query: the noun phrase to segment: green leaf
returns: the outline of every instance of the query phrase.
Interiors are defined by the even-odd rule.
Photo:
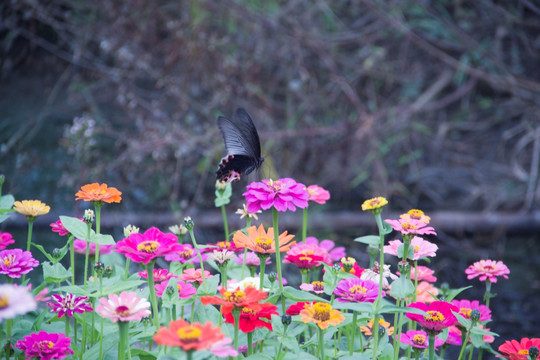
[[[370,245],[379,245],[380,243],[380,237],[375,235],[366,235],[368,236],[364,236],[356,238],[353,240],[356,242],[362,243]]]
[[[271,356],[266,354],[260,353],[256,353],[244,359],[247,360],[272,360],[275,358]]]
[[[114,285],[108,286],[103,288],[103,290],[102,294],[96,293],[90,296],[95,297],[100,297],[108,294],[115,293],[119,293],[123,291],[136,289],[138,287],[142,284],[146,282],[142,280],[126,280],[128,281],[123,281],[115,283]]]
[[[318,296],[302,291],[295,289],[289,286],[285,286],[284,289],[283,295],[287,298],[298,302],[299,301],[310,301],[327,302],[326,300]]]
[[[42,252],[43,256],[44,254],[50,262],[54,263],[58,262],[57,260],[53,258],[51,254],[47,253],[43,247],[43,246],[36,244],[32,242],[31,245],[32,245]]]
[[[111,235],[105,234],[96,234],[92,232],[91,238],[90,238],[89,242],[94,243],[101,245],[115,245],[116,243]]]
[[[392,282],[391,290],[390,295],[396,298],[405,298],[410,296],[414,293],[415,289],[414,285],[411,280],[407,279],[407,276],[401,275],[400,277]]]
[[[413,260],[414,258],[414,250],[413,246],[409,246],[407,256],[407,258]],[[402,244],[398,247],[397,254],[398,258],[403,258],[404,246],[404,244]]]
[[[155,354],[152,353],[145,350],[134,348],[133,349],[132,347],[131,352],[132,357],[137,356],[138,356],[140,360],[154,360],[157,358]]]
[[[214,276],[207,278],[205,278],[205,282],[199,286],[198,290],[197,291],[197,295],[202,296],[208,295],[211,296],[215,295],[217,292],[218,287],[220,282],[220,276],[218,275],[214,275]]]
[[[91,293],[83,289],[82,287],[78,286],[68,285],[70,286],[63,286],[56,288],[56,291],[59,292],[72,293],[73,295],[80,296],[85,296],[90,297]]]
[[[293,336],[289,335],[285,336],[278,336],[278,341],[282,343],[285,348],[287,348],[295,353],[301,352],[300,351],[300,349],[297,338]]]
[[[369,314],[373,313],[373,304],[371,303],[364,303],[342,302],[335,302],[332,307],[332,308],[340,310],[351,310],[355,311],[359,313],[365,313]]]
[[[13,196],[11,194],[7,194],[0,197],[0,223],[4,221],[9,218],[12,212],[15,212],[12,208],[13,205],[15,200]]]
[[[213,306],[204,306],[201,304],[197,303],[197,306],[195,307],[194,320],[203,324],[204,324],[208,321],[210,321],[216,325],[221,317],[221,313]]]
[[[468,287],[464,287],[457,289],[450,289],[445,297],[445,301],[450,302],[458,295],[465,290],[466,290],[473,287],[471,286],[466,286]]]
[[[88,227],[86,223],[78,218],[65,216],[60,216],[60,219],[64,227],[76,238],[84,240],[88,240]],[[91,230],[90,238],[92,236],[93,230]]]
[[[42,263],[44,280],[48,283],[56,283],[64,281],[71,278],[71,272],[69,271],[60,263],[52,264],[48,262]]]

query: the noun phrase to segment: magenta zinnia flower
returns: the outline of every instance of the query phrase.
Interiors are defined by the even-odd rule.
[[[438,246],[415,235],[411,240],[410,245],[413,249],[414,255],[412,260],[416,260],[427,257],[435,257]],[[398,256],[398,248],[404,243],[399,240],[393,240],[389,241],[389,245],[384,245],[384,253],[396,256]]]
[[[121,292],[120,295],[114,294],[110,294],[107,298],[105,297],[98,299],[99,303],[95,311],[101,316],[109,319],[114,323],[118,321],[124,322],[135,321],[140,321],[142,318],[150,315],[150,303],[145,299],[137,297],[137,294],[133,292]]]
[[[480,304],[478,300],[472,300],[474,301],[466,300],[459,300],[453,299],[452,303],[458,310],[459,314],[460,314],[467,319],[470,319],[470,314],[472,310],[477,309],[480,313],[480,317],[478,321],[483,322],[491,320],[491,310],[485,305]]]
[[[4,232],[0,232],[0,250],[6,249],[5,248],[9,245],[15,243],[15,241],[10,233]]]
[[[55,222],[51,223],[50,222],[51,229],[53,232],[57,232],[59,236],[64,236],[70,234],[70,233],[64,226],[61,220],[60,219]],[[82,218],[79,220],[83,220]]]
[[[326,203],[326,201],[330,199],[330,193],[325,189],[317,185],[311,185],[307,187],[307,190],[309,194],[309,196],[308,200],[311,201],[318,202],[316,203],[322,204]]]
[[[68,354],[73,354],[73,350],[70,349],[71,339],[67,337],[62,333],[48,333],[44,331],[40,331],[39,333],[33,333],[29,336],[25,336],[22,340],[17,341],[15,345],[17,348],[24,352],[25,356],[29,359],[51,360],[52,359],[62,359],[66,358]]]
[[[437,235],[433,227],[430,227],[426,224],[420,221],[413,219],[406,220],[402,219],[396,220],[386,219],[385,221],[392,226],[395,231],[399,231],[401,234],[406,235],[412,234],[415,235]]]
[[[11,278],[20,278],[22,274],[26,274],[33,270],[33,268],[38,266],[39,262],[32,257],[32,253],[29,251],[24,251],[21,249],[14,249],[10,250],[6,250],[0,251],[0,273],[8,276]]]
[[[260,259],[256,254],[255,252],[249,251],[246,253],[245,262],[246,266],[260,266]],[[239,265],[243,265],[244,258],[244,254],[240,254],[236,257],[235,262]],[[271,261],[270,257],[266,257],[265,265],[271,264]]]
[[[53,294],[52,297],[55,301],[46,303],[47,306],[51,307],[52,311],[57,313],[58,318],[62,318],[66,314],[72,318],[74,313],[79,313],[81,314],[85,312],[93,311],[92,306],[85,301],[89,298],[85,296],[75,296],[69,292],[66,296],[62,296],[58,294]]]
[[[498,275],[508,279],[507,275],[511,272],[506,265],[502,261],[486,260],[480,260],[467,268],[465,272],[467,275],[467,279],[472,279],[478,276],[480,281],[489,281],[496,284]]]
[[[86,240],[76,239],[75,239],[73,243],[74,252],[80,254],[84,255],[86,254],[88,242]],[[100,244],[99,249],[100,255],[110,254],[115,247],[117,245],[108,245]],[[94,256],[96,252],[96,243],[90,243],[89,252],[89,256]]]
[[[323,263],[331,264],[332,261],[330,255],[326,249],[315,244],[305,244],[301,243],[293,246],[290,249],[287,253],[287,255],[283,261],[285,263],[291,263],[295,265],[301,269],[310,269],[318,266],[322,266],[322,262]]]
[[[406,316],[410,319],[417,322],[428,332],[439,333],[444,329],[455,324],[458,321],[451,311],[457,312],[459,310],[453,305],[444,301],[434,301],[433,303],[427,304],[420,302],[416,302],[407,306],[410,308],[416,308],[425,311],[427,315],[423,315],[411,313],[406,313]]]
[[[378,284],[370,280],[362,280],[356,277],[352,277],[339,281],[333,294],[337,295],[337,300],[341,302],[368,302],[373,303],[378,296],[379,287]],[[382,292],[382,296],[385,296],[385,292]]]
[[[5,319],[11,319],[19,315],[25,314],[36,309],[37,305],[36,301],[33,295],[24,287],[8,284],[0,284],[0,323]]]
[[[133,233],[127,238],[118,242],[116,252],[121,253],[133,261],[140,263],[147,264],[151,261],[159,257],[165,256],[169,254],[178,253],[182,247],[177,241],[177,237],[171,233],[163,233],[158,229],[153,227],[142,233]]]
[[[182,264],[187,263],[199,263],[198,255],[196,251],[191,244],[178,244],[180,245],[175,252],[170,253],[165,255],[165,260],[173,262],[178,261],[182,263]],[[203,261],[207,260],[206,259],[207,255],[203,253],[202,256]]]
[[[429,344],[428,337],[427,333],[424,331],[410,330],[405,333],[402,333],[400,340],[402,344],[410,345],[415,348],[425,349],[429,348]],[[435,339],[435,348],[444,344],[444,341],[440,339],[436,336]]]
[[[315,245],[326,250],[330,256],[331,262],[339,262],[342,258],[346,256],[345,249],[344,247],[337,247],[334,241],[327,239],[319,241],[317,238],[311,236],[305,238],[305,244],[311,245]]]
[[[266,210],[273,207],[278,211],[283,212],[288,210],[295,211],[296,207],[303,208],[308,206],[309,193],[304,184],[298,183],[294,180],[290,178],[283,178],[275,181],[267,179],[260,182],[254,182],[247,186],[247,191],[243,194],[246,199],[247,208],[249,212],[254,213],[261,209]]]
[[[198,291],[191,283],[182,281],[177,281],[177,287],[180,300],[181,299],[186,299],[191,297]],[[168,288],[168,282],[163,282],[155,285],[156,292],[156,296],[161,297],[163,296],[163,292]]]
[[[155,284],[159,284],[159,283],[163,282],[167,283],[169,279],[174,278],[172,277],[176,278],[179,276],[177,276],[165,269],[153,269],[153,277]],[[139,276],[145,279],[148,279],[148,274],[147,269],[143,271],[138,273]]]

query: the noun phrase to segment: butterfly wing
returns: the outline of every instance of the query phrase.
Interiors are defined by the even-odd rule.
[[[218,179],[225,182],[233,181],[239,181],[241,174],[248,174],[255,169],[259,167],[264,159],[261,158],[260,141],[257,131],[249,114],[243,109],[238,109],[235,114],[232,120],[222,116],[218,118],[218,125],[223,136],[228,156],[224,157],[220,163],[216,174]]]

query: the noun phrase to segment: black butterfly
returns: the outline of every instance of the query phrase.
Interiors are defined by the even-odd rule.
[[[222,182],[240,181],[241,175],[246,175],[259,168],[264,160],[261,156],[260,140],[256,129],[248,113],[243,109],[240,108],[236,110],[233,120],[220,116],[217,120],[220,129],[224,139],[226,149],[228,155],[221,160],[216,173],[216,178]]]

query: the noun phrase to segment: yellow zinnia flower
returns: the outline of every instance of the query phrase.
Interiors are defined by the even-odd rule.
[[[365,201],[362,205],[362,210],[375,210],[381,208],[385,205],[389,203],[388,202],[385,197],[377,197],[375,198],[369,199]]]
[[[313,322],[319,326],[319,328],[323,330],[327,328],[331,325],[335,326],[339,324],[345,320],[344,316],[343,316],[339,310],[332,309],[331,305],[327,303],[321,302],[316,302],[318,303],[306,304],[305,307],[300,312],[301,317],[301,321],[305,323]]]
[[[47,214],[50,210],[50,206],[47,205],[39,200],[24,200],[20,201],[16,201],[13,208],[15,211],[30,218],[34,218],[38,216]]]

